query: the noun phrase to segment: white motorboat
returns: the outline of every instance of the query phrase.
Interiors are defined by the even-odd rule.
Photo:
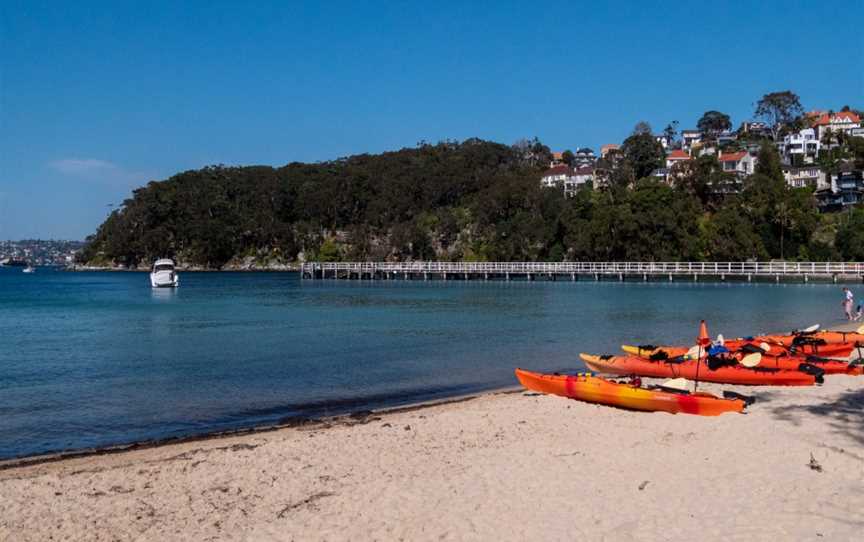
[[[179,277],[175,269],[175,264],[173,260],[169,259],[160,259],[154,262],[150,276],[151,286],[154,288],[175,288],[179,286]]]
[[[34,273],[36,272],[36,268],[28,264],[22,271],[24,273]]]

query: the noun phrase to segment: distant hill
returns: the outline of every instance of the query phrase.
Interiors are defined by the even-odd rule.
[[[91,266],[147,267],[156,257],[174,257],[182,266],[212,269],[282,268],[300,261],[372,260],[557,261],[564,259],[587,261],[730,261],[779,259],[794,260],[856,260],[864,258],[862,238],[863,209],[853,211],[840,218],[818,214],[811,188],[791,188],[785,183],[775,145],[763,144],[755,173],[739,180],[743,188],[733,194],[710,189],[724,186],[729,177],[714,156],[699,157],[671,187],[653,178],[636,179],[638,170],[650,171],[638,146],[611,163],[601,164],[609,180],[604,190],[584,189],[568,200],[559,188],[541,188],[540,178],[551,160],[549,149],[536,140],[511,146],[473,139],[459,143],[447,142],[373,155],[361,155],[315,164],[294,163],[278,168],[263,166],[235,167],[213,166],[181,173],[138,189],[98,229],[78,255],[78,262]]]
[[[546,257],[558,234],[543,227],[554,219],[543,214],[553,209],[543,202],[552,198],[560,205],[561,193],[539,189],[538,178],[550,159],[549,149],[535,141],[514,147],[473,139],[461,143],[447,142],[373,155],[362,155],[316,164],[294,163],[278,168],[263,166],[235,167],[214,166],[182,173],[136,190],[98,229],[79,256],[79,262],[95,265],[145,266],[157,257],[170,256],[187,265],[211,268],[250,265],[259,267],[304,259],[530,259]]]

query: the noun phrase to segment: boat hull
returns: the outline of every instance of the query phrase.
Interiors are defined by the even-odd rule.
[[[175,288],[179,286],[179,276],[173,272],[166,272],[162,271],[157,273],[150,273],[150,280],[152,288]]]
[[[819,368],[826,374],[842,374],[858,376],[864,374],[864,366],[843,361],[803,355],[783,354],[769,354],[761,354],[761,358],[758,367],[797,371],[800,370],[801,364],[806,363]],[[686,355],[689,349],[682,346],[662,346],[650,348],[645,348],[637,346],[622,345],[622,350],[629,354],[646,360],[651,361],[651,356],[664,355],[669,358],[677,358]]]
[[[745,407],[745,401],[738,399],[724,399],[705,393],[676,393],[659,390],[653,390],[612,382],[602,378],[588,375],[550,375],[516,369],[515,373],[520,383],[529,390],[576,399],[587,402],[643,411],[696,414],[706,416],[715,416],[727,412],[742,412]]]
[[[581,358],[590,369],[597,372],[621,375],[635,375],[660,378],[682,378],[707,382],[744,385],[803,386],[811,386],[817,382],[817,377],[800,371],[769,369],[752,369],[741,367],[722,367],[712,370],[704,362],[688,361],[673,363],[646,360],[635,356],[600,356],[580,354]]]

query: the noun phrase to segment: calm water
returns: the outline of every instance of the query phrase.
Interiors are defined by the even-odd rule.
[[[692,342],[700,318],[707,318],[711,332],[723,331],[728,336],[838,322],[840,293],[837,285],[812,285],[577,282],[469,282],[302,282],[296,274],[182,274],[178,291],[151,290],[146,273],[66,273],[43,269],[31,276],[14,269],[0,269],[0,458],[191,434],[274,422],[288,416],[336,413],[432,398],[516,384],[511,370],[517,366],[541,370],[574,370],[580,368],[577,352],[614,352],[622,342]]]

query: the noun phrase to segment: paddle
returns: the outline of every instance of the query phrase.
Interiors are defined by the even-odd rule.
[[[670,379],[665,381],[659,385],[660,388],[672,391],[679,392],[687,392],[687,383],[686,379],[680,377],[678,378]]]
[[[696,369],[694,383],[694,394],[698,388],[698,382],[700,363],[703,348],[709,346],[711,342],[710,336],[708,335],[707,326],[705,320],[701,320],[700,323],[699,333],[697,339],[697,352],[698,356],[696,359]]]
[[[759,352],[745,355],[738,363],[743,366],[748,368],[752,368],[758,366],[762,359],[762,355]]]
[[[683,356],[684,360],[697,360],[701,358],[702,351],[702,347],[697,344],[690,348]]]
[[[815,324],[813,325],[808,327],[794,332],[792,333],[793,335],[800,334],[810,334],[814,333],[819,330],[820,326],[820,324]]]

